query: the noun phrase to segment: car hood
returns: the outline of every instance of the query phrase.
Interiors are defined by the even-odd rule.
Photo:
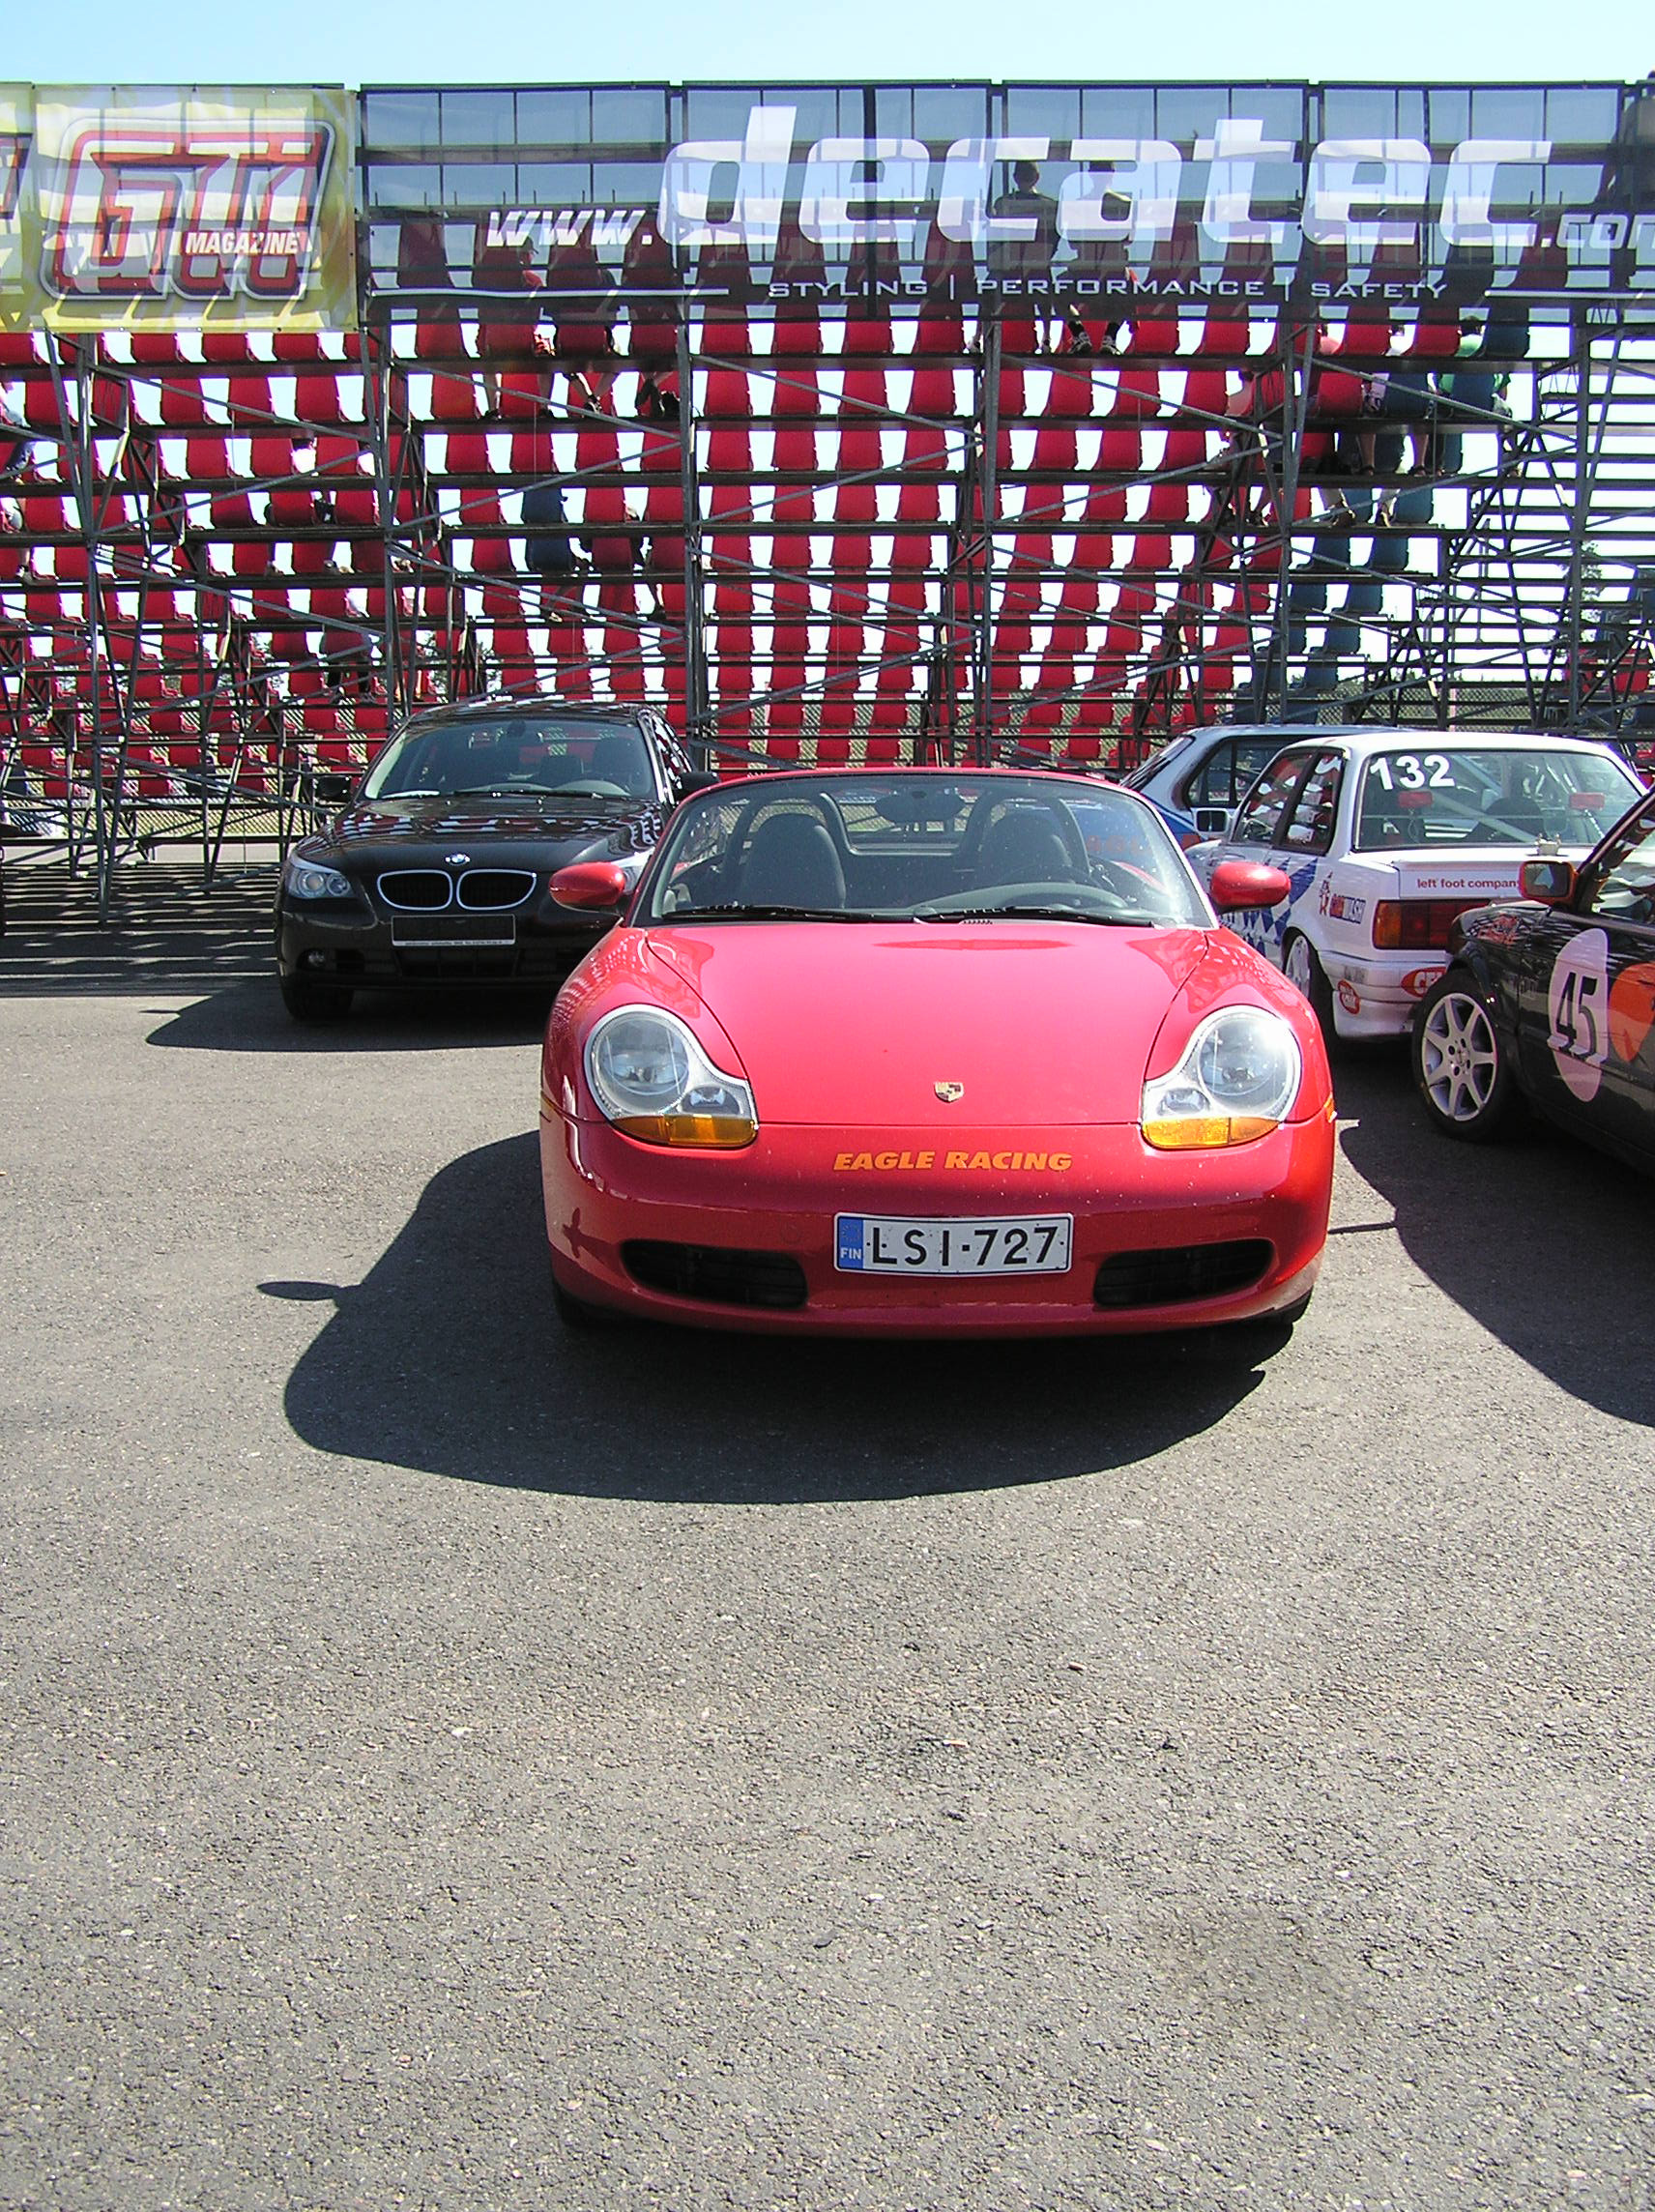
[[[359,802],[334,821],[314,847],[359,867],[405,866],[461,850],[474,859],[503,860],[516,856],[519,848],[543,862],[547,847],[556,848],[560,861],[593,851],[619,856],[648,853],[658,836],[663,817],[657,801],[641,800],[625,806],[524,796],[515,800],[445,798]]]
[[[1213,939],[1211,932],[1006,921],[988,923],[734,923],[658,928],[648,934],[648,959],[690,987],[736,1047],[765,1121],[853,1127],[1137,1121],[1147,1061],[1169,1006]],[[938,1084],[964,1086],[957,1101],[940,1101]]]

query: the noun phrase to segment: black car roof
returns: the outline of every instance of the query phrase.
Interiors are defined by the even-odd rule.
[[[504,696],[484,696],[427,709],[409,716],[400,729],[440,721],[526,716],[541,717],[551,712],[565,718],[639,724],[648,709],[613,703],[567,702],[555,696],[515,694]]]

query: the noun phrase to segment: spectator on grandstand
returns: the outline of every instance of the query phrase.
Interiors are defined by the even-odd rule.
[[[557,577],[572,575],[577,566],[573,543],[568,531],[562,487],[555,478],[531,483],[522,496],[522,516],[525,532],[525,561],[529,569],[543,577]]]
[[[1427,371],[1384,371],[1366,377],[1362,417],[1354,431],[1362,475],[1372,478],[1378,470],[1378,444],[1381,426],[1402,427],[1407,437],[1409,477],[1425,474],[1437,422],[1437,400]],[[1380,497],[1377,518],[1385,526],[1391,522],[1395,491]]]
[[[1018,160],[1012,170],[1013,189],[995,199],[989,211],[994,218],[1018,222],[1028,234],[991,241],[987,256],[989,273],[1003,284],[1015,282],[1021,287],[1018,296],[1033,306],[1040,349],[1044,352],[1048,319],[1039,286],[1043,284],[1049,294],[1053,263],[1058,244],[1058,201],[1039,189],[1039,166],[1034,160]]]
[[[554,247],[548,270],[548,285],[555,321],[555,356],[567,372],[569,404],[575,408],[602,411],[619,365],[614,354],[612,323],[606,311],[614,285],[589,238]]]
[[[1440,404],[1428,371],[1408,369],[1360,373],[1319,359],[1312,367],[1304,419],[1307,433],[1347,424],[1356,445],[1356,475],[1371,479],[1377,474],[1379,438],[1384,430],[1403,430],[1407,440],[1409,476],[1426,473]],[[1280,367],[1272,366],[1243,377],[1241,389],[1230,397],[1226,410],[1233,420],[1250,422],[1278,441],[1286,432],[1286,380]],[[1327,519],[1337,523],[1356,519],[1343,497],[1327,494]],[[1379,521],[1389,521],[1394,493],[1380,500]]]
[[[1053,299],[1065,330],[1058,341],[1060,351],[1079,356],[1118,352],[1120,332],[1131,316],[1117,314],[1100,318],[1099,307],[1103,299],[1120,299],[1119,285],[1132,282],[1132,274],[1124,236],[1072,241],[1070,258],[1058,276]],[[1122,223],[1130,217],[1132,203],[1125,195],[1103,187],[1099,201],[1104,217],[1113,223]],[[1081,174],[1094,177],[1097,164],[1085,163]]]
[[[0,404],[0,484],[15,484],[23,480],[28,469],[32,451],[32,441],[26,426],[17,422],[4,406]]]
[[[458,326],[460,311],[448,258],[443,219],[438,216],[407,216],[399,225],[396,281],[399,292],[418,295],[418,317],[421,325],[445,323]]]
[[[501,403],[500,364],[529,370],[541,356],[549,362],[551,349],[538,329],[544,279],[533,266],[533,246],[529,243],[484,247],[474,263],[473,289],[485,296],[486,305],[479,310],[478,340],[486,417],[499,416]],[[550,370],[536,369],[536,404],[546,396]]]
[[[680,419],[679,382],[676,370],[668,370],[660,374],[647,373],[640,379],[635,409],[638,419],[644,422],[664,424],[676,424]]]
[[[624,250],[623,282],[628,299],[629,353],[634,365],[659,368],[671,364],[677,357],[679,271],[673,249],[664,240],[653,216],[646,216],[631,235]]]

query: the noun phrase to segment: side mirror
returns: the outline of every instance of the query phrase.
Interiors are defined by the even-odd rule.
[[[679,800],[698,793],[718,788],[722,779],[715,771],[691,771],[681,776],[676,783],[675,798]]]
[[[1233,859],[1219,862],[1207,888],[1213,908],[1220,914],[1269,908],[1289,902],[1292,890],[1288,875],[1279,868],[1259,862]]]
[[[554,901],[566,908],[601,913],[618,913],[626,903],[631,888],[626,872],[613,862],[584,861],[566,866],[552,875],[549,887]]]
[[[313,774],[312,789],[316,800],[326,803],[341,803],[349,800],[355,788],[355,780],[350,774],[337,771],[322,771]]]
[[[1233,818],[1232,810],[1220,806],[1199,805],[1193,809],[1194,826],[1203,837],[1226,837],[1229,833]]]
[[[1520,870],[1520,889],[1522,897],[1551,906],[1566,905],[1572,898],[1577,888],[1578,874],[1575,864],[1561,859],[1532,859],[1522,863]]]

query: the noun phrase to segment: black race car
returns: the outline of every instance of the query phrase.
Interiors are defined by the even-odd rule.
[[[647,709],[585,707],[537,698],[479,701],[418,715],[377,756],[359,787],[323,794],[349,801],[325,830],[294,845],[282,868],[274,922],[282,1000],[300,1021],[334,1020],[347,1011],[357,987],[550,983],[561,979],[616,917],[614,912],[576,911],[551,897],[550,875],[574,861],[609,861],[632,879],[653,847],[668,810],[684,792],[715,779],[696,773],[684,746],[661,718]]]
[[[1460,917],[1449,933],[1449,968],[1421,1003],[1413,1024],[1411,1049],[1415,1079],[1433,1121],[1451,1136],[1479,1141],[1496,1135],[1521,1095],[1553,1121],[1637,1166],[1655,1170],[1655,793],[1621,819],[1578,867],[1558,859],[1529,860],[1520,871],[1524,901],[1478,908]]]

